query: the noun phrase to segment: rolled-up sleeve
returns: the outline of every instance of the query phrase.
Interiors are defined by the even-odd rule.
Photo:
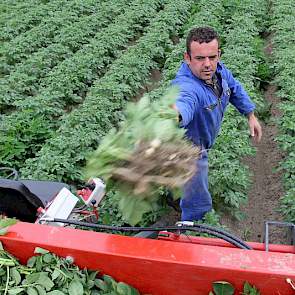
[[[226,70],[228,85],[231,91],[230,100],[229,100],[237,109],[241,114],[246,115],[253,111],[255,109],[255,105],[252,101],[247,93],[244,89],[240,82],[235,79],[232,74],[229,70]]]

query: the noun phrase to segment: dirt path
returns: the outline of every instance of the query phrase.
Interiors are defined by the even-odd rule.
[[[279,101],[275,94],[276,90],[276,86],[269,85],[265,92],[265,100],[271,104],[271,120],[267,123],[262,123],[263,135],[261,142],[256,144],[257,152],[255,157],[248,157],[242,160],[250,169],[253,174],[253,184],[248,194],[248,205],[242,206],[241,210],[245,215],[244,221],[237,221],[227,217],[223,218],[222,223],[228,227],[230,231],[249,241],[254,241],[261,242],[263,239],[264,221],[282,221],[282,216],[276,211],[279,207],[279,199],[283,194],[283,189],[281,181],[282,177],[282,173],[275,171],[279,163],[283,158],[283,153],[278,147],[275,141],[278,131],[274,120],[281,115],[277,107]],[[272,227],[270,239],[272,243],[282,243],[286,240],[284,230]]]
[[[284,154],[275,141],[278,131],[275,121],[281,116],[278,106],[280,101],[276,94],[277,86],[269,84],[266,88],[264,95],[265,102],[271,104],[270,113],[270,120],[265,123],[262,123],[263,133],[262,141],[258,144],[256,144],[257,152],[255,157],[247,157],[242,161],[248,166],[253,174],[253,184],[248,194],[248,204],[240,209],[245,213],[246,218],[241,222],[230,220],[225,222],[232,232],[237,234],[246,240],[253,241],[262,242],[264,237],[264,221],[283,221],[282,215],[277,210],[279,207],[279,198],[283,196],[284,192],[282,184],[282,172],[276,171],[280,161],[284,160]],[[275,227],[270,227],[270,242],[275,243],[287,243],[287,231],[281,228]],[[266,38],[267,44],[264,52],[270,57],[272,53],[271,34]]]

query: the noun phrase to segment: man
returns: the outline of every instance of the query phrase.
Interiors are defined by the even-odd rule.
[[[259,142],[262,135],[261,127],[254,113],[255,106],[239,82],[235,80],[232,74],[220,61],[219,36],[212,28],[206,27],[199,27],[191,30],[187,36],[186,45],[186,51],[184,55],[184,61],[171,84],[179,86],[180,92],[179,96],[174,107],[179,113],[180,126],[186,129],[186,136],[202,150],[200,158],[197,162],[197,172],[189,182],[184,186],[182,198],[180,202],[182,213],[181,220],[201,220],[206,213],[212,209],[212,200],[208,188],[208,161],[207,150],[211,148],[219,132],[225,110],[229,102],[233,104],[241,114],[247,116],[251,136]]]

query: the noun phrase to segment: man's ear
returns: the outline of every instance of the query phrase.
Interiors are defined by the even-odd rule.
[[[221,53],[221,49],[219,49],[218,52],[218,59],[220,60],[222,52]]]
[[[184,59],[188,65],[190,63],[191,59],[190,55],[186,52],[184,54]]]

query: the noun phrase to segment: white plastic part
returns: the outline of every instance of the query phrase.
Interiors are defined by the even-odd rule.
[[[45,209],[45,213],[36,221],[42,223],[42,219],[48,218],[49,220],[54,218],[67,219],[71,213],[75,206],[78,201],[78,198],[70,192],[67,188],[63,188],[57,195],[47,206]],[[52,222],[45,222],[50,225],[64,226],[64,223]]]
[[[183,226],[194,226],[194,222],[192,221],[177,221],[175,225],[180,227]]]
[[[88,181],[88,183],[96,185],[95,186],[95,187],[91,194],[87,199],[83,197],[82,199],[87,206],[91,206],[90,205],[97,207],[101,201],[105,194],[105,190],[106,186],[104,182],[99,178],[93,178]]]

